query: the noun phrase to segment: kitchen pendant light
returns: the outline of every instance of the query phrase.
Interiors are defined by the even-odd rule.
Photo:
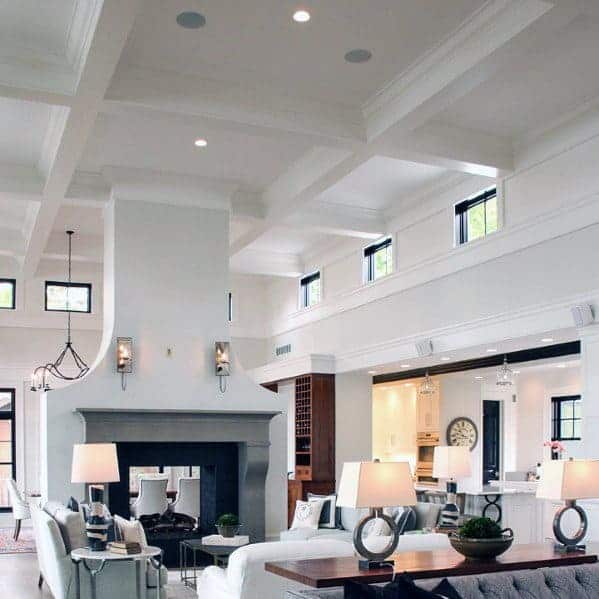
[[[66,233],[68,241],[68,274],[67,297],[67,338],[65,346],[55,361],[38,367],[33,372],[31,383],[31,391],[47,391],[51,390],[49,379],[50,376],[67,381],[74,381],[82,378],[89,372],[89,367],[74,348],[72,343],[71,334],[71,314],[68,301],[72,271],[72,239],[73,231],[67,229]],[[75,368],[71,374],[68,373],[63,370],[70,362],[74,363]],[[65,365],[65,358],[67,362]]]
[[[427,369],[424,380],[419,389],[420,394],[433,394],[435,391],[435,385]]]
[[[504,361],[497,371],[497,376],[496,385],[501,386],[512,386],[514,382],[514,374],[512,370],[508,366],[507,356],[504,356]]]

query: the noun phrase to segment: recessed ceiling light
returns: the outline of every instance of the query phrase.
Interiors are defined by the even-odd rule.
[[[541,342],[546,343],[551,343],[555,340],[554,339],[549,337],[546,337],[541,339]]]
[[[514,370],[513,373],[516,374],[520,374],[521,371],[519,370]]]
[[[178,14],[176,18],[176,22],[182,27],[186,29],[198,29],[205,26],[206,22],[206,18],[200,13],[193,11],[186,11]]]
[[[444,356],[440,358],[442,362],[443,361],[450,361],[451,359],[450,357]]]
[[[497,351],[497,349],[495,348],[489,348],[485,351],[488,353],[496,353]]]
[[[194,145],[197,147],[206,147],[208,144],[207,140],[203,138],[199,138],[195,140]]]
[[[376,371],[374,370],[370,370],[369,369],[368,374],[375,375],[376,373]]]
[[[477,380],[481,380],[485,377],[481,376],[475,376],[475,379]]]
[[[294,12],[293,16],[293,20],[298,23],[304,23],[309,21],[311,17],[310,13],[307,10],[303,9],[299,9]]]
[[[354,64],[367,62],[372,58],[372,54],[369,50],[363,49],[354,49],[347,52],[344,56],[345,60],[350,63],[354,63]]]
[[[556,368],[566,368],[566,364],[562,363],[556,365]]]
[[[415,384],[411,383],[405,383],[404,386],[409,387],[411,387]]]
[[[400,367],[406,369],[404,368],[409,368],[412,366],[409,364],[401,364]]]

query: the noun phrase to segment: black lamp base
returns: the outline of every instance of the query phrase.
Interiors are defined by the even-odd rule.
[[[88,539],[89,547],[90,551],[105,551],[107,546],[108,532],[109,524],[104,517],[103,488],[91,485],[89,490],[90,496],[90,514],[86,522],[86,532]]]
[[[359,570],[373,570],[387,568],[393,568],[396,563],[392,560],[359,560]]]

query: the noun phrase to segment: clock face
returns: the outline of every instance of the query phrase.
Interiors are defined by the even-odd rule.
[[[475,423],[470,419],[466,417],[460,417],[453,420],[449,425],[447,429],[447,441],[450,446],[465,446],[472,450],[476,446],[478,438],[478,432]]]

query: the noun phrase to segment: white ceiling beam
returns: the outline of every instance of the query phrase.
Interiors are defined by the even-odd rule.
[[[394,80],[368,102],[364,108],[367,136],[370,141],[379,138],[385,133],[392,129],[395,135],[411,132],[476,87],[491,74],[478,67],[495,52],[551,9],[553,5],[543,0],[490,0],[452,36]]]
[[[390,141],[393,136],[386,136],[385,141],[376,145],[379,154],[396,159],[429,164],[455,171],[496,178],[512,172],[514,165],[514,154],[511,140],[477,131],[466,129],[443,123],[430,122],[410,134],[402,137],[395,144]]]
[[[294,212],[302,208],[324,191],[348,174],[371,156],[367,149],[354,153],[338,148],[317,147],[309,151],[297,161],[271,184],[263,195],[262,199],[266,207],[265,217],[252,229],[232,242],[230,249],[231,256],[237,254],[256,240],[272,227],[281,223]]]
[[[47,174],[43,194],[44,198],[29,234],[27,249],[23,265],[23,275],[28,277],[34,276],[42,256],[60,206],[72,181],[76,168],[92,130],[109,84],[140,6],[140,0],[104,0],[82,69],[76,91],[69,110],[54,107],[52,122],[47,136],[40,165]]]
[[[267,251],[251,249],[246,249],[245,251],[230,257],[230,268],[232,272],[238,273],[284,277],[296,277],[301,276],[304,267],[300,257],[294,254]]]
[[[333,235],[363,239],[377,239],[384,235],[386,228],[382,212],[376,210],[321,201],[313,201],[304,208],[293,214],[284,222],[285,226]]]
[[[22,87],[15,84],[0,83],[0,97],[9,98],[24,101],[51,105],[70,106],[73,96],[65,93],[59,91],[43,90],[27,87]]]
[[[329,104],[286,94],[275,88],[266,88],[262,85],[254,87],[201,78],[192,75],[135,67],[126,67],[117,71],[102,107],[104,113],[120,115],[145,114],[155,119],[163,112],[165,117],[171,118],[175,115],[220,121],[222,126],[234,126],[236,131],[244,130],[255,135],[280,137],[286,133],[295,138],[299,136],[317,145],[337,145],[348,146],[364,144],[366,138],[361,111],[337,104]]]

